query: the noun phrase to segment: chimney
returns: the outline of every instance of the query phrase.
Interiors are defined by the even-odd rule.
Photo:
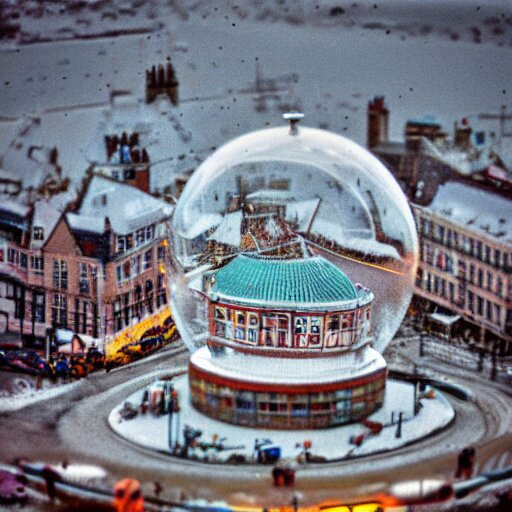
[[[471,138],[472,130],[466,118],[465,117],[462,121],[460,128],[457,123],[455,123],[454,132],[454,145],[462,150],[467,151],[471,149]]]
[[[383,96],[376,96],[373,100],[368,103],[368,115],[367,138],[367,147],[371,150],[380,144],[388,141],[389,112],[385,105],[384,98]]]

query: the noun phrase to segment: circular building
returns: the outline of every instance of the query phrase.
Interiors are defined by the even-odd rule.
[[[206,274],[204,278],[203,296],[208,308],[208,344],[192,355],[189,367],[190,394],[193,406],[206,415],[229,423],[261,428],[282,429],[302,429],[323,428],[361,420],[376,411],[383,403],[387,372],[385,360],[371,345],[372,338],[369,334],[371,306],[374,296],[367,288],[353,284],[340,269],[322,257],[316,255],[290,259],[265,256],[254,253],[241,253],[224,266]]]

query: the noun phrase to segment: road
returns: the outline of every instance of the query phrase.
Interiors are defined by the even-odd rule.
[[[448,429],[421,442],[389,453],[336,463],[320,464],[298,469],[295,490],[274,489],[271,485],[270,468],[263,466],[226,466],[179,460],[129,444],[112,432],[106,421],[111,409],[133,392],[160,375],[183,371],[188,361],[188,352],[179,345],[167,349],[152,358],[108,373],[93,374],[58,399],[49,400],[3,415],[0,425],[0,459],[6,463],[22,455],[37,460],[85,462],[99,464],[109,470],[111,477],[109,484],[116,479],[131,474],[145,482],[145,492],[152,492],[152,482],[159,481],[164,487],[163,498],[178,499],[182,496],[226,499],[232,503],[254,503],[270,505],[291,501],[293,492],[299,492],[303,503],[314,502],[333,497],[346,498],[378,492],[394,481],[437,477],[450,478],[453,474],[457,455],[461,448],[469,444],[477,446],[479,467],[490,470],[493,465],[512,463],[512,455],[507,459],[507,449],[512,446],[510,398],[488,384],[460,379],[460,383],[469,386],[475,394],[475,402],[464,402],[451,397],[456,413],[455,423]]]

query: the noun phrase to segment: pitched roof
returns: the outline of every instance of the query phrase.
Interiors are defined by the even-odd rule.
[[[118,234],[127,234],[149,225],[169,218],[172,212],[172,207],[164,201],[157,199],[133,186],[114,181],[96,174],[91,180],[78,212],[79,216],[94,217],[102,219],[109,218],[113,231]],[[76,225],[79,221],[75,218],[71,221]]]
[[[357,300],[358,294],[350,279],[337,267],[320,256],[287,260],[248,254],[238,256],[224,267],[213,273],[215,279],[211,288],[210,295],[245,304],[307,308],[331,307],[337,304]]]
[[[454,181],[450,181],[439,186],[433,201],[427,208],[446,218],[482,235],[493,238],[508,244],[512,244],[512,221],[510,212],[512,211],[512,200],[494,193],[477,187]]]

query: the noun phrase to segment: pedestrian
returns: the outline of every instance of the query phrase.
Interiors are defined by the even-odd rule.
[[[475,458],[475,449],[471,447],[467,448],[464,448],[460,453],[458,457],[457,467],[455,475],[456,479],[470,479],[473,475],[474,466]]]
[[[46,490],[48,497],[53,504],[56,496],[56,490],[55,483],[61,481],[62,481],[60,474],[56,471],[54,467],[50,465],[45,465],[42,470],[42,477],[44,478],[46,486]]]
[[[163,489],[163,488],[159,482],[157,481],[155,482],[154,483],[154,493],[157,499],[158,498],[159,498]]]

